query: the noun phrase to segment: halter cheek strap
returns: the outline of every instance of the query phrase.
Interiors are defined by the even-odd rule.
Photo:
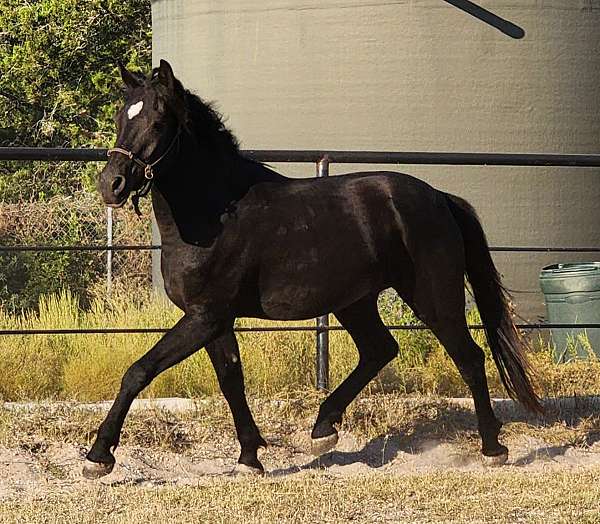
[[[118,147],[111,148],[107,152],[107,156],[109,157],[113,154],[118,153],[128,157],[131,160],[143,170],[145,181],[140,188],[137,189],[132,196],[132,201],[135,211],[138,216],[142,216],[139,207],[139,199],[147,195],[151,188],[154,178],[154,173],[153,168],[163,160],[173,148],[180,136],[181,132],[181,128],[178,128],[177,132],[166,150],[158,159],[151,163],[147,163],[137,157],[130,151],[126,149]]]

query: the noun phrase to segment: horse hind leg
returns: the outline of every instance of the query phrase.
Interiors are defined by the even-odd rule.
[[[372,295],[364,298],[342,310],[334,313],[342,325],[349,333],[355,343],[359,353],[359,361],[356,367],[350,374],[320,406],[319,413],[311,434],[312,442],[312,451],[314,455],[322,455],[336,446],[338,435],[335,425],[341,423],[342,417],[347,407],[363,388],[378,374],[380,370],[398,354],[398,345],[381,320],[377,308],[377,295]]]
[[[485,371],[485,359],[483,351],[472,339],[465,322],[461,324],[457,320],[444,325],[439,324],[431,328],[456,365],[463,379],[469,388],[473,397],[478,423],[478,428],[482,441],[482,454],[484,462],[490,465],[499,465],[505,463],[508,457],[508,449],[503,445],[499,443],[498,438],[502,424],[495,416],[491,404]]]
[[[431,267],[431,271],[420,275],[416,282],[414,295],[409,302],[415,313],[432,331],[449,354],[471,392],[474,402],[479,432],[482,442],[483,461],[491,465],[504,463],[508,457],[508,449],[499,443],[498,438],[502,424],[495,416],[491,404],[485,371],[485,360],[483,351],[471,337],[466,323],[465,314],[464,276],[457,271],[445,270],[452,263],[444,265],[429,266],[421,265],[422,268]]]

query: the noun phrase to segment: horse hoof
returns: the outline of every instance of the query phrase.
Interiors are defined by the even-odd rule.
[[[250,466],[243,464],[239,463],[234,467],[233,473],[237,475],[250,476],[263,476],[265,471],[260,468]]]
[[[508,452],[504,452],[500,454],[492,456],[482,455],[482,460],[485,466],[490,466],[495,467],[504,465],[508,458]]]
[[[338,434],[334,433],[325,437],[313,438],[311,444],[311,449],[312,455],[316,456],[320,456],[324,454],[333,449],[336,445],[338,441]]]
[[[86,459],[82,472],[83,476],[87,479],[94,480],[102,477],[107,475],[112,472],[115,463],[96,463]]]

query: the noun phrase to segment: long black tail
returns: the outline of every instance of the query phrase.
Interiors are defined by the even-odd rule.
[[[514,324],[511,313],[510,295],[503,286],[490,254],[486,238],[477,214],[470,204],[458,197],[448,194],[446,196],[452,213],[462,232],[465,248],[467,278],[471,286],[480,313],[492,354],[504,386],[511,397],[519,401],[530,411],[541,413],[543,409],[531,383],[531,378],[534,374],[524,352],[527,346]]]

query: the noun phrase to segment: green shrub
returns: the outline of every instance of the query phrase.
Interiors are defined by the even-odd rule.
[[[53,147],[105,146],[114,140],[113,113],[122,93],[116,61],[121,60],[131,67],[147,70],[151,62],[151,12],[149,0],[131,0],[127,2],[112,0],[40,0],[33,2],[18,0],[1,0],[0,5],[0,85],[0,146],[19,145]],[[76,191],[93,188],[97,165],[80,163],[2,162],[0,166],[0,201],[45,200],[56,194],[69,195]]]

